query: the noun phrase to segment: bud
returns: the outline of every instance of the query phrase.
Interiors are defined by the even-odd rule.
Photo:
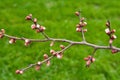
[[[54,44],[54,41],[53,40],[50,44],[51,48]]]
[[[81,25],[77,24],[76,27],[79,28],[80,26]]]
[[[1,29],[1,31],[4,35],[5,34],[5,30],[3,29]]]
[[[36,29],[37,28],[35,24],[32,24],[31,27],[32,29]]]
[[[95,60],[96,59],[92,57],[91,62],[94,62]]]
[[[24,45],[27,46],[32,42],[28,39],[25,39],[25,41]]]
[[[112,44],[113,40],[114,39],[110,39],[109,42],[109,44]]]
[[[35,26],[38,28],[40,28],[40,25],[38,24]]]
[[[40,70],[40,65],[36,65],[35,68],[35,70],[38,70],[36,71]]]
[[[11,44],[12,44],[16,42],[16,39],[12,38],[9,40],[10,45]]]
[[[114,54],[118,52],[118,50],[114,49],[111,50],[112,54]]]
[[[80,22],[83,22],[85,19],[83,16],[80,20]]]
[[[53,56],[54,55],[57,53],[53,50],[50,50],[50,52]]]
[[[84,29],[83,32],[87,32],[87,29]]]
[[[3,32],[0,32],[0,38],[3,38],[4,36]]]
[[[43,32],[46,28],[44,26],[40,26],[39,30],[40,28],[40,32]]]
[[[106,29],[105,30],[106,34],[110,35],[111,33],[110,29],[108,28]]]
[[[111,38],[113,40],[117,38],[116,35],[112,35]]]
[[[80,14],[79,10],[78,12],[77,10],[75,13],[76,16],[79,16]]]
[[[32,20],[32,14],[29,14],[28,17],[27,15],[25,19],[28,20]]]
[[[14,73],[19,74],[20,72],[20,70],[16,70],[16,72]]]
[[[86,61],[88,61],[90,59],[87,57],[83,59]]]
[[[46,59],[48,58],[48,55],[46,54],[43,55],[45,60]]]
[[[63,49],[66,47],[64,45],[60,45],[60,48]]]
[[[59,60],[60,59],[63,57],[62,51],[61,53],[57,53],[56,56]]]
[[[40,67],[41,64],[40,60],[39,62],[38,60],[37,65],[39,65]]]
[[[50,66],[50,61],[49,59],[46,63],[47,66]]]
[[[111,32],[111,33],[115,33],[116,31],[114,28]]]
[[[91,61],[89,59],[86,63],[86,67],[89,67],[91,63]]]
[[[34,18],[33,22],[36,24],[37,22],[37,18]]]
[[[77,33],[78,32],[81,32],[81,28],[76,28]]]
[[[106,23],[107,28],[108,27],[110,27],[110,22],[108,20]]]
[[[87,22],[83,22],[83,26],[86,26],[87,24]]]
[[[23,74],[23,70],[16,70],[16,74]]]

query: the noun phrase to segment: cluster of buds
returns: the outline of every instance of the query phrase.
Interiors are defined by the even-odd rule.
[[[16,70],[16,74],[23,74],[23,70]]]
[[[93,63],[95,61],[95,57],[94,59],[93,57],[89,55],[88,57],[84,58],[84,59],[86,62],[86,67],[89,67],[91,63]]]
[[[1,29],[0,34],[0,38],[3,38],[5,33],[5,30],[3,29]]]
[[[76,31],[78,32],[82,32],[82,28],[86,26],[87,24],[87,22],[85,22],[85,18],[83,16],[81,19],[80,17],[80,21],[76,26]],[[80,16],[80,12],[79,13],[78,11],[74,13],[78,16]],[[87,32],[87,29],[84,29],[83,32]]]
[[[114,49],[111,50],[112,54],[114,54],[118,52],[118,50]]]
[[[47,54],[44,54],[43,56],[45,60],[49,58]],[[47,60],[46,63],[47,66],[50,66],[50,60]]]
[[[28,17],[27,15],[25,19],[27,20],[31,20],[33,23],[31,26],[31,27],[34,31],[35,29],[37,33],[42,32],[46,29],[45,27],[38,24],[37,23],[37,18],[32,19],[32,14],[29,14]]]
[[[114,29],[111,30],[110,23],[108,20],[106,23],[107,28],[105,30],[106,34],[110,37],[109,42],[111,45],[114,39],[115,40],[117,38],[115,34],[113,34],[117,31]]]
[[[50,50],[50,53],[54,56],[55,56],[59,59],[61,59],[63,57],[63,53],[58,51],[57,53],[55,50]]]

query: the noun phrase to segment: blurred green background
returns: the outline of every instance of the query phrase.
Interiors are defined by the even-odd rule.
[[[81,41],[81,34],[75,31],[76,25],[79,21],[77,17],[74,15],[75,11],[81,10],[82,12],[82,16],[84,16],[85,17],[88,24],[87,27],[88,31],[89,32],[85,33],[86,39],[89,42],[100,45],[108,45],[108,36],[105,34],[104,29],[106,28],[105,25],[106,20],[110,19],[112,28],[116,29],[118,31],[116,32],[117,38],[113,44],[118,47],[120,47],[119,43],[120,39],[119,35],[120,31],[120,1],[118,0],[63,0],[0,0],[0,29],[4,28],[6,31],[6,33],[14,36],[32,38],[41,39],[44,37],[40,34],[36,34],[30,27],[32,23],[30,22],[25,21],[25,16],[31,13],[32,13],[34,17],[38,18],[38,23],[45,26],[47,28],[45,32],[51,37],[58,38],[64,38],[76,41]],[[17,41],[17,43],[12,45],[8,43],[9,39],[8,38],[4,38],[0,40],[0,80],[120,80],[120,55],[119,53],[114,55],[111,54],[111,51],[107,50],[98,50],[95,55],[96,60],[95,63],[90,66],[90,68],[86,68],[85,65],[85,61],[82,59],[92,53],[93,49],[91,47],[85,46],[74,46],[69,49],[70,50],[65,51],[63,59],[60,60],[55,58],[51,60],[51,65],[50,67],[46,67],[46,65],[42,65],[40,71],[36,71],[33,67],[27,71],[22,75],[16,75],[14,70],[22,68],[28,65],[29,64],[34,63],[38,61],[43,59],[43,54],[46,53],[50,55],[49,50],[51,49],[49,46],[50,42],[44,43],[32,43],[29,47],[25,47],[23,41]],[[57,50],[60,48],[58,47],[61,43],[55,43],[55,46],[51,48]],[[62,43],[65,45],[68,45],[66,44]]]

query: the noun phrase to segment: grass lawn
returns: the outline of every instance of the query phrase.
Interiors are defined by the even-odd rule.
[[[0,29],[4,28],[6,31],[6,33],[14,36],[32,38],[37,39],[41,39],[44,37],[40,34],[35,34],[37,33],[32,30],[31,29],[31,22],[29,22],[25,21],[25,16],[31,13],[32,13],[34,17],[38,18],[38,23],[46,27],[46,31],[45,31],[50,37],[59,38],[63,38],[72,40],[77,41],[82,41],[81,34],[76,32],[75,29],[76,29],[76,25],[79,21],[79,20],[74,14],[75,11],[80,10],[82,11],[82,16],[84,16],[85,17],[88,24],[86,28],[89,30],[86,34],[85,32],[86,40],[89,42],[100,45],[108,45],[108,37],[105,33],[104,31],[106,27],[105,24],[106,20],[110,19],[112,28],[116,29],[117,30],[115,34],[117,35],[117,39],[115,40],[113,44],[118,47],[120,47],[119,42],[120,44],[120,35],[119,37],[120,29],[120,1],[118,0],[111,0],[113,1],[107,0],[28,0],[1,0],[0,5]],[[45,53],[50,54],[49,51],[51,49],[49,46],[50,42],[44,43],[33,43],[29,46],[28,47],[24,46],[24,42],[22,41],[17,41],[16,44],[12,44],[12,45],[8,43],[9,39],[8,38],[4,38],[0,40],[0,80],[119,80],[120,78],[120,55],[119,53],[114,55],[108,50],[98,50],[95,55],[96,60],[95,63],[90,66],[90,68],[86,68],[85,65],[85,61],[82,59],[92,53],[93,49],[91,47],[85,46],[74,46],[72,47],[64,53],[63,59],[60,60],[55,58],[51,60],[51,65],[50,67],[46,67],[46,65],[42,65],[40,71],[36,71],[33,67],[27,71],[22,75],[19,75],[15,74],[15,70],[18,69],[22,68],[28,65],[29,64],[34,63],[43,59],[43,54]],[[55,43],[55,47],[51,47],[56,50],[57,50],[59,45],[62,44],[62,43]],[[65,46],[66,44],[63,43]]]

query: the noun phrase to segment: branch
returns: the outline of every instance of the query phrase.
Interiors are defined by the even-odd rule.
[[[111,29],[110,24],[110,23],[108,20],[106,24],[107,28],[108,29],[105,29],[106,34],[109,36],[109,46],[99,45],[87,42],[85,39],[85,37],[84,33],[87,32],[87,31],[88,30],[83,28],[88,24],[85,21],[84,17],[81,18],[80,16],[80,12],[76,12],[75,14],[80,18],[80,22],[76,25],[76,31],[81,33],[82,35],[82,41],[75,41],[64,39],[58,39],[49,37],[44,31],[46,29],[45,27],[40,25],[37,23],[37,19],[36,18],[32,18],[32,15],[31,14],[26,17],[26,20],[28,20],[32,21],[33,25],[32,23],[31,27],[34,31],[35,29],[37,33],[41,33],[44,37],[44,39],[32,39],[21,37],[22,38],[18,37],[17,37],[6,34],[4,29],[1,29],[0,34],[0,38],[7,37],[10,39],[9,42],[11,44],[16,42],[16,40],[21,40],[25,42],[24,45],[27,46],[31,44],[29,43],[36,42],[49,42],[47,41],[51,42],[50,46],[52,47],[54,44],[54,42],[61,42],[68,43],[68,46],[65,47],[64,45],[60,45],[61,50],[57,51],[53,50],[50,50],[51,56],[49,56],[46,54],[43,55],[44,59],[45,60],[39,61],[36,63],[31,64],[28,66],[22,69],[18,70],[16,70],[16,73],[19,74],[23,74],[23,72],[24,72],[28,69],[35,66],[35,69],[38,70],[39,70],[42,64],[45,63],[46,63],[47,66],[51,65],[50,64],[50,60],[55,57],[59,58],[60,59],[62,58],[63,54],[64,51],[68,49],[72,46],[77,45],[85,45],[93,48],[95,50],[92,53],[92,54],[85,58],[84,59],[86,62],[86,66],[89,67],[91,63],[93,63],[95,60],[94,56],[96,51],[99,49],[107,49],[111,50],[111,51],[113,54],[119,52],[120,52],[120,48],[113,46],[112,43],[116,38],[115,34],[114,36],[115,30],[116,29]]]

